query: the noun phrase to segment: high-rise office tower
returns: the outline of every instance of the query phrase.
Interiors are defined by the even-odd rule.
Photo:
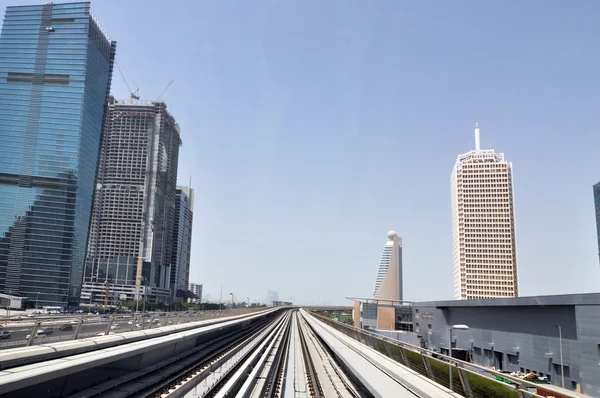
[[[170,278],[172,298],[174,302],[183,300],[183,293],[188,288],[189,280],[193,214],[194,189],[187,187],[178,186],[176,191],[175,214],[175,219],[173,229],[171,266],[171,274]]]
[[[598,245],[599,255],[600,257],[600,182],[596,184],[595,184],[593,188],[594,193],[595,211],[596,218],[597,234]]]
[[[110,40],[90,13],[89,2],[7,7],[0,42],[0,292],[27,297],[40,305],[65,307],[76,304],[79,298],[89,227],[103,116],[111,82],[116,43]]]
[[[179,149],[181,143],[179,126],[169,113],[164,102],[120,101],[111,98],[108,105],[97,176],[82,295],[81,303],[113,304],[117,301],[137,299],[161,302],[170,301],[170,269],[176,201],[176,184]]]
[[[512,164],[504,160],[504,154],[480,149],[480,130],[476,124],[475,133],[476,149],[458,156],[451,175],[452,226],[453,236],[453,278],[455,299],[479,299],[518,296],[516,244],[514,218]]]
[[[377,274],[374,291],[374,297],[383,300],[388,300],[399,301],[403,300],[402,262],[402,240],[395,231],[388,231],[388,241],[385,243]]]

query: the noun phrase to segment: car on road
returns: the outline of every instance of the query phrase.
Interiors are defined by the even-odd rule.
[[[61,325],[59,328],[60,331],[69,331],[73,330],[73,325],[69,324],[64,324],[66,325]]]
[[[119,329],[120,327],[120,325],[118,324],[113,324],[115,325],[111,325],[110,329],[112,330]]]
[[[98,336],[104,336],[108,333],[104,332],[99,332],[95,335]],[[114,332],[110,332],[107,334],[115,334]]]
[[[40,333],[38,332],[40,331],[36,332],[35,339],[39,338],[37,337],[42,337],[42,338],[46,337],[46,334],[44,333]],[[30,340],[29,339],[31,335],[29,334],[27,334],[25,338],[26,340]]]
[[[9,339],[11,337],[11,333],[8,331],[0,331],[0,339]]]

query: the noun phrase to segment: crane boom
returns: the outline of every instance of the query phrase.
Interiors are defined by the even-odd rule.
[[[118,62],[115,61],[115,63],[120,74],[130,94],[130,98],[133,102],[134,99],[138,100],[141,98],[137,95],[136,95],[139,90],[139,88],[135,91],[137,92],[132,92],[132,91],[118,63]]]
[[[163,91],[156,100],[157,101],[162,97],[172,84],[175,81],[171,80]]]

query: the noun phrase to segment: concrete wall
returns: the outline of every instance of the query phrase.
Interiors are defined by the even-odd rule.
[[[361,328],[361,302],[357,301],[354,302],[354,307],[352,312],[354,327],[359,328]]]
[[[595,396],[600,396],[600,354],[598,344],[600,340],[600,306],[551,305],[547,306],[484,306],[470,307],[466,306],[439,308],[415,304],[413,311],[415,330],[418,335],[422,336],[432,349],[447,350],[449,345],[449,325],[466,324],[470,329],[466,331],[460,330],[453,331],[454,347],[472,352],[473,362],[479,365],[505,370],[518,371],[532,371],[549,376],[552,384],[560,385],[561,379],[559,332],[557,325],[562,327],[563,364],[565,372],[565,388],[576,389],[576,383],[581,384],[582,392]]]
[[[388,330],[395,330],[395,309],[392,307],[378,307],[377,312],[377,329]]]

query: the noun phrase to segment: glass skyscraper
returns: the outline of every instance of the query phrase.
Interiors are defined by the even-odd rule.
[[[198,286],[199,285],[189,283],[190,262],[193,214],[194,188],[188,187],[178,186],[176,192],[176,198],[173,230],[171,262],[171,269],[170,282],[173,301],[180,301],[183,297],[183,292],[188,289],[188,286]]]
[[[600,181],[599,183],[595,184],[593,188],[594,193],[595,211],[596,220],[597,232],[598,247],[599,255],[600,257]]]
[[[0,292],[29,298],[32,304],[62,306],[75,303],[79,300],[88,235],[103,118],[111,81],[116,42],[110,40],[90,13],[90,2],[7,7],[0,39]]]

